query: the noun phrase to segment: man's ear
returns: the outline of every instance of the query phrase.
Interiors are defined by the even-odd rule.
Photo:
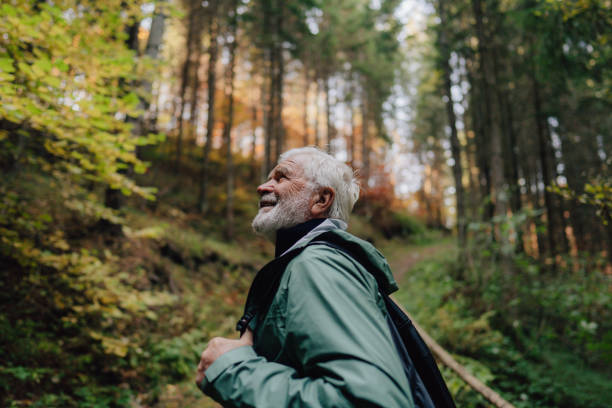
[[[311,206],[311,216],[314,218],[319,218],[323,217],[327,215],[328,211],[332,204],[335,198],[335,190],[330,187],[323,187],[314,197],[314,202]]]

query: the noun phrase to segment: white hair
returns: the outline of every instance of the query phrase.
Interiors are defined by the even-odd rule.
[[[302,160],[299,162],[303,165],[305,177],[318,188],[330,187],[335,191],[335,197],[327,215],[331,218],[337,218],[347,222],[354,205],[358,199],[360,190],[359,183],[352,169],[346,164],[330,155],[315,147],[303,147],[289,150],[280,155],[279,162],[295,156],[307,156],[307,160]]]

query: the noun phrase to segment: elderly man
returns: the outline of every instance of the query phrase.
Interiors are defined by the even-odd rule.
[[[378,288],[388,293],[397,288],[385,259],[372,245],[345,232],[349,215],[359,195],[359,188],[350,167],[314,147],[289,150],[281,156],[278,164],[271,172],[268,181],[258,187],[260,209],[253,222],[253,230],[276,243],[276,258],[259,272],[250,291],[245,315],[241,321],[243,334],[239,340],[220,338],[212,339],[203,353],[195,381],[204,392],[226,407],[414,407],[412,395],[386,321],[386,310]],[[316,242],[322,233],[334,237],[334,241],[359,252],[368,262],[367,268],[348,253],[338,248]],[[253,307],[254,289],[272,287],[271,302],[261,308]],[[273,276],[279,277],[275,285]]]

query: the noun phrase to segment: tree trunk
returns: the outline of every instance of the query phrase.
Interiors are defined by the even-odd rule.
[[[464,192],[462,178],[462,169],[461,148],[457,133],[456,122],[456,117],[453,104],[451,89],[452,85],[451,80],[451,68],[449,63],[450,55],[450,49],[446,33],[447,18],[444,0],[438,0],[438,9],[440,20],[440,29],[438,41],[438,46],[440,50],[441,58],[444,91],[446,98],[446,109],[448,122],[451,132],[450,136],[451,152],[454,163],[452,167],[456,193],[456,207],[458,242],[461,256],[463,256],[466,246],[466,224]]]
[[[476,132],[477,124],[476,122],[475,107],[471,105],[473,100],[471,96],[476,91],[473,87],[464,100],[464,111],[463,118],[466,138],[465,157],[466,168],[468,175],[469,190],[465,197],[468,204],[466,209],[466,220],[477,220],[478,208],[482,199],[480,187],[478,181],[479,172],[477,162]],[[470,56],[464,55],[465,65],[465,71],[461,81],[466,81],[470,86],[474,86],[472,75],[470,71],[473,69],[473,61]],[[469,217],[467,213],[468,208],[470,211]]]
[[[176,153],[174,167],[176,172],[178,169],[182,154],[183,132],[183,119],[186,102],[185,96],[189,80],[189,73],[192,61],[193,46],[196,28],[195,30],[197,13],[193,10],[190,10],[187,30],[187,34],[185,46],[186,52],[185,60],[181,72],[181,83],[179,97],[180,103],[180,107],[177,121],[178,133],[176,143]]]
[[[275,47],[271,47],[267,50],[269,59],[268,70],[268,76],[269,86],[267,98],[266,111],[267,116],[266,119],[265,142],[264,177],[267,177],[272,167],[272,142],[274,138],[274,124],[276,116],[275,111],[275,87],[274,74],[276,63]]]
[[[320,138],[319,127],[320,105],[320,92],[319,77],[317,73],[315,80],[315,120],[314,124],[315,142],[314,141],[315,146],[320,147]]]
[[[362,100],[361,110],[362,122],[362,143],[361,147],[362,163],[362,175],[364,182],[363,188],[368,189],[368,183],[370,174],[369,151],[369,128],[368,113],[366,96],[364,94],[364,98]]]
[[[209,30],[210,43],[209,50],[209,60],[207,84],[208,88],[207,132],[203,152],[200,175],[200,186],[198,200],[198,210],[203,213],[206,212],[208,206],[207,197],[208,180],[209,174],[208,164],[214,129],[215,111],[215,96],[216,66],[218,49],[217,38],[218,32],[217,9],[217,0],[210,2],[210,10],[211,14]]]
[[[263,74],[260,90],[260,105],[262,108],[262,120],[261,125],[263,129],[263,157],[260,164],[259,175],[260,173],[260,182],[264,183],[269,173],[267,171],[270,156],[269,145],[269,134],[267,134],[268,128],[269,109],[268,100],[268,96],[266,92],[267,83],[266,81],[267,77],[266,56],[264,55],[262,63],[264,70],[264,76]]]
[[[139,46],[138,34],[140,25],[140,21],[136,21],[126,27],[126,31],[127,37],[125,43],[127,47],[135,52],[137,56],[141,55],[140,51]]]
[[[258,119],[258,115],[257,106],[254,102],[251,108],[251,117],[252,137],[252,141],[250,155],[250,163],[255,164],[256,153],[257,139],[256,134]]]
[[[333,126],[331,122],[331,114],[330,93],[329,95],[331,77],[327,74],[324,80],[326,112],[326,151],[331,154],[332,150],[331,147],[331,143],[333,136]]]
[[[279,17],[279,41],[277,45],[278,50],[277,53],[277,71],[275,80],[276,84],[275,88],[276,92],[275,105],[275,112],[276,116],[275,123],[275,139],[276,151],[277,153],[275,159],[277,159],[284,150],[284,126],[282,114],[283,112],[283,97],[284,63],[284,51],[282,43],[280,39],[280,33],[282,30],[281,17]]]
[[[276,24],[276,38],[277,58],[276,87],[276,118],[275,122],[276,128],[276,143],[277,155],[275,159],[284,151],[285,133],[283,118],[283,110],[284,102],[283,98],[284,88],[284,73],[285,69],[284,52],[284,48],[283,44],[284,40],[284,30],[285,8],[286,7],[285,0],[277,0],[276,7],[277,10],[276,15],[277,19]]]
[[[231,131],[233,126],[234,102],[234,88],[235,66],[235,56],[237,44],[237,0],[233,0],[231,22],[231,34],[233,38],[229,48],[230,58],[227,76],[227,93],[228,103],[227,120],[224,134],[227,152],[226,157],[227,192],[226,215],[226,228],[225,235],[228,240],[233,239],[234,229],[234,209],[233,205],[234,193],[234,177],[235,179],[232,151]]]
[[[158,0],[156,3],[155,10],[150,29],[144,54],[153,59],[157,59],[162,45],[165,28],[165,22],[166,16],[164,8],[167,0]]]
[[[561,197],[556,194],[552,194],[552,201],[554,212],[556,229],[555,233],[559,252],[565,254],[569,253],[569,244],[566,232],[567,222],[564,215],[564,205],[562,197]],[[549,149],[548,151],[551,163],[552,163],[552,179],[551,184],[556,182],[559,176],[558,169],[558,162],[551,138],[551,129],[547,122],[546,130],[547,128],[546,137]],[[598,227],[597,223],[595,223],[594,227]],[[601,236],[602,240],[605,237]]]
[[[543,193],[546,210],[548,246],[550,256],[554,257],[557,253],[557,245],[555,237],[555,231],[556,227],[554,217],[553,199],[551,193],[545,188],[551,184],[551,174],[550,163],[548,157],[548,142],[545,127],[548,125],[544,123],[545,119],[543,115],[539,90],[539,85],[535,75],[535,69],[532,62],[530,72],[530,78],[532,89],[536,129],[536,133],[538,142],[538,153],[542,178],[544,189]]]
[[[530,191],[533,191],[532,198],[533,208],[541,209],[544,201],[540,187],[541,180],[540,179],[541,175],[538,164],[538,158],[532,156],[529,165],[530,170],[529,173],[530,176],[529,181]],[[536,238],[538,249],[538,258],[543,261],[546,257],[549,250],[548,235],[546,232],[546,225],[544,224],[542,215],[535,218]],[[533,146],[533,152],[538,150],[537,146]]]
[[[159,53],[163,40],[165,29],[165,21],[166,17],[165,10],[165,6],[166,0],[158,0],[155,7],[155,12],[153,17],[149,34],[145,50],[145,55],[154,60],[158,59]],[[152,131],[156,128],[157,114],[156,110],[150,111],[150,102],[147,100],[144,105],[145,111],[147,114],[145,127],[148,131]],[[145,79],[143,82],[143,88],[146,94],[152,95],[153,83],[151,79]],[[155,106],[157,109],[158,103],[155,103]]]
[[[514,215],[521,210],[522,206],[519,182],[519,167],[518,163],[519,151],[516,134],[514,127],[513,112],[508,93],[506,89],[502,89],[501,82],[499,76],[501,69],[499,65],[498,56],[495,48],[492,52],[492,56],[497,94],[497,96],[505,138],[505,152],[504,157],[510,157],[506,167],[507,171],[505,177],[510,187],[510,207]],[[522,237],[522,229],[519,227],[516,232],[516,237],[515,250],[521,252],[523,248]],[[502,63],[503,67],[508,65]]]
[[[304,65],[304,84],[303,107],[303,146],[309,146],[308,123],[308,93],[310,86],[308,70],[308,66]]]
[[[587,162],[592,158],[575,139],[573,132],[566,131],[563,135],[565,140],[561,144],[564,161],[567,184],[570,189],[577,192],[581,191],[585,182],[582,164]],[[572,228],[576,248],[579,252],[591,250],[590,243],[589,225],[590,219],[589,210],[587,206],[572,199],[569,203],[569,218]]]
[[[349,154],[348,161],[352,166],[354,165],[355,157],[356,130],[356,119],[354,103],[355,93],[355,85],[354,81],[351,81],[351,99],[348,101],[350,110],[350,125],[351,129],[349,137]]]
[[[199,71],[200,71],[202,53],[201,46],[198,40],[198,44],[195,44],[196,50],[193,67],[193,82],[191,87],[190,110],[189,143],[194,145],[195,147],[197,138],[198,116],[199,99],[198,97],[200,85]],[[184,128],[180,127],[181,131]]]
[[[472,0],[472,6],[476,22],[476,28],[480,58],[480,66],[482,78],[482,86],[485,120],[489,136],[489,155],[491,186],[493,189],[494,211],[494,215],[501,218],[506,217],[507,201],[504,185],[504,176],[502,148],[502,131],[500,127],[500,117],[499,106],[494,100],[491,95],[495,88],[493,68],[490,57],[489,45],[490,41],[485,32],[483,21],[483,16],[481,0]],[[503,241],[507,240],[506,236],[498,231],[497,237]]]
[[[484,113],[482,107],[482,91],[484,86],[481,72],[476,72],[472,74],[468,71],[468,80],[473,91],[470,94],[471,118],[472,118],[474,134],[474,148],[475,160],[478,171],[478,184],[480,188],[481,203],[484,207],[482,213],[482,221],[489,221],[493,216],[494,210],[491,198],[491,184],[489,164],[488,158],[489,142],[486,136]],[[478,74],[478,80],[473,76]]]

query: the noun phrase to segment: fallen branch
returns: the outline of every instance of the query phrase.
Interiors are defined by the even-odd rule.
[[[498,408],[515,408],[512,404],[503,399],[500,395],[487,386],[467,371],[467,369],[460,364],[429,335],[410,317],[414,326],[434,355],[438,360],[451,369],[464,381],[472,388],[483,396]],[[409,316],[408,312],[400,304],[394,300],[397,305]]]

